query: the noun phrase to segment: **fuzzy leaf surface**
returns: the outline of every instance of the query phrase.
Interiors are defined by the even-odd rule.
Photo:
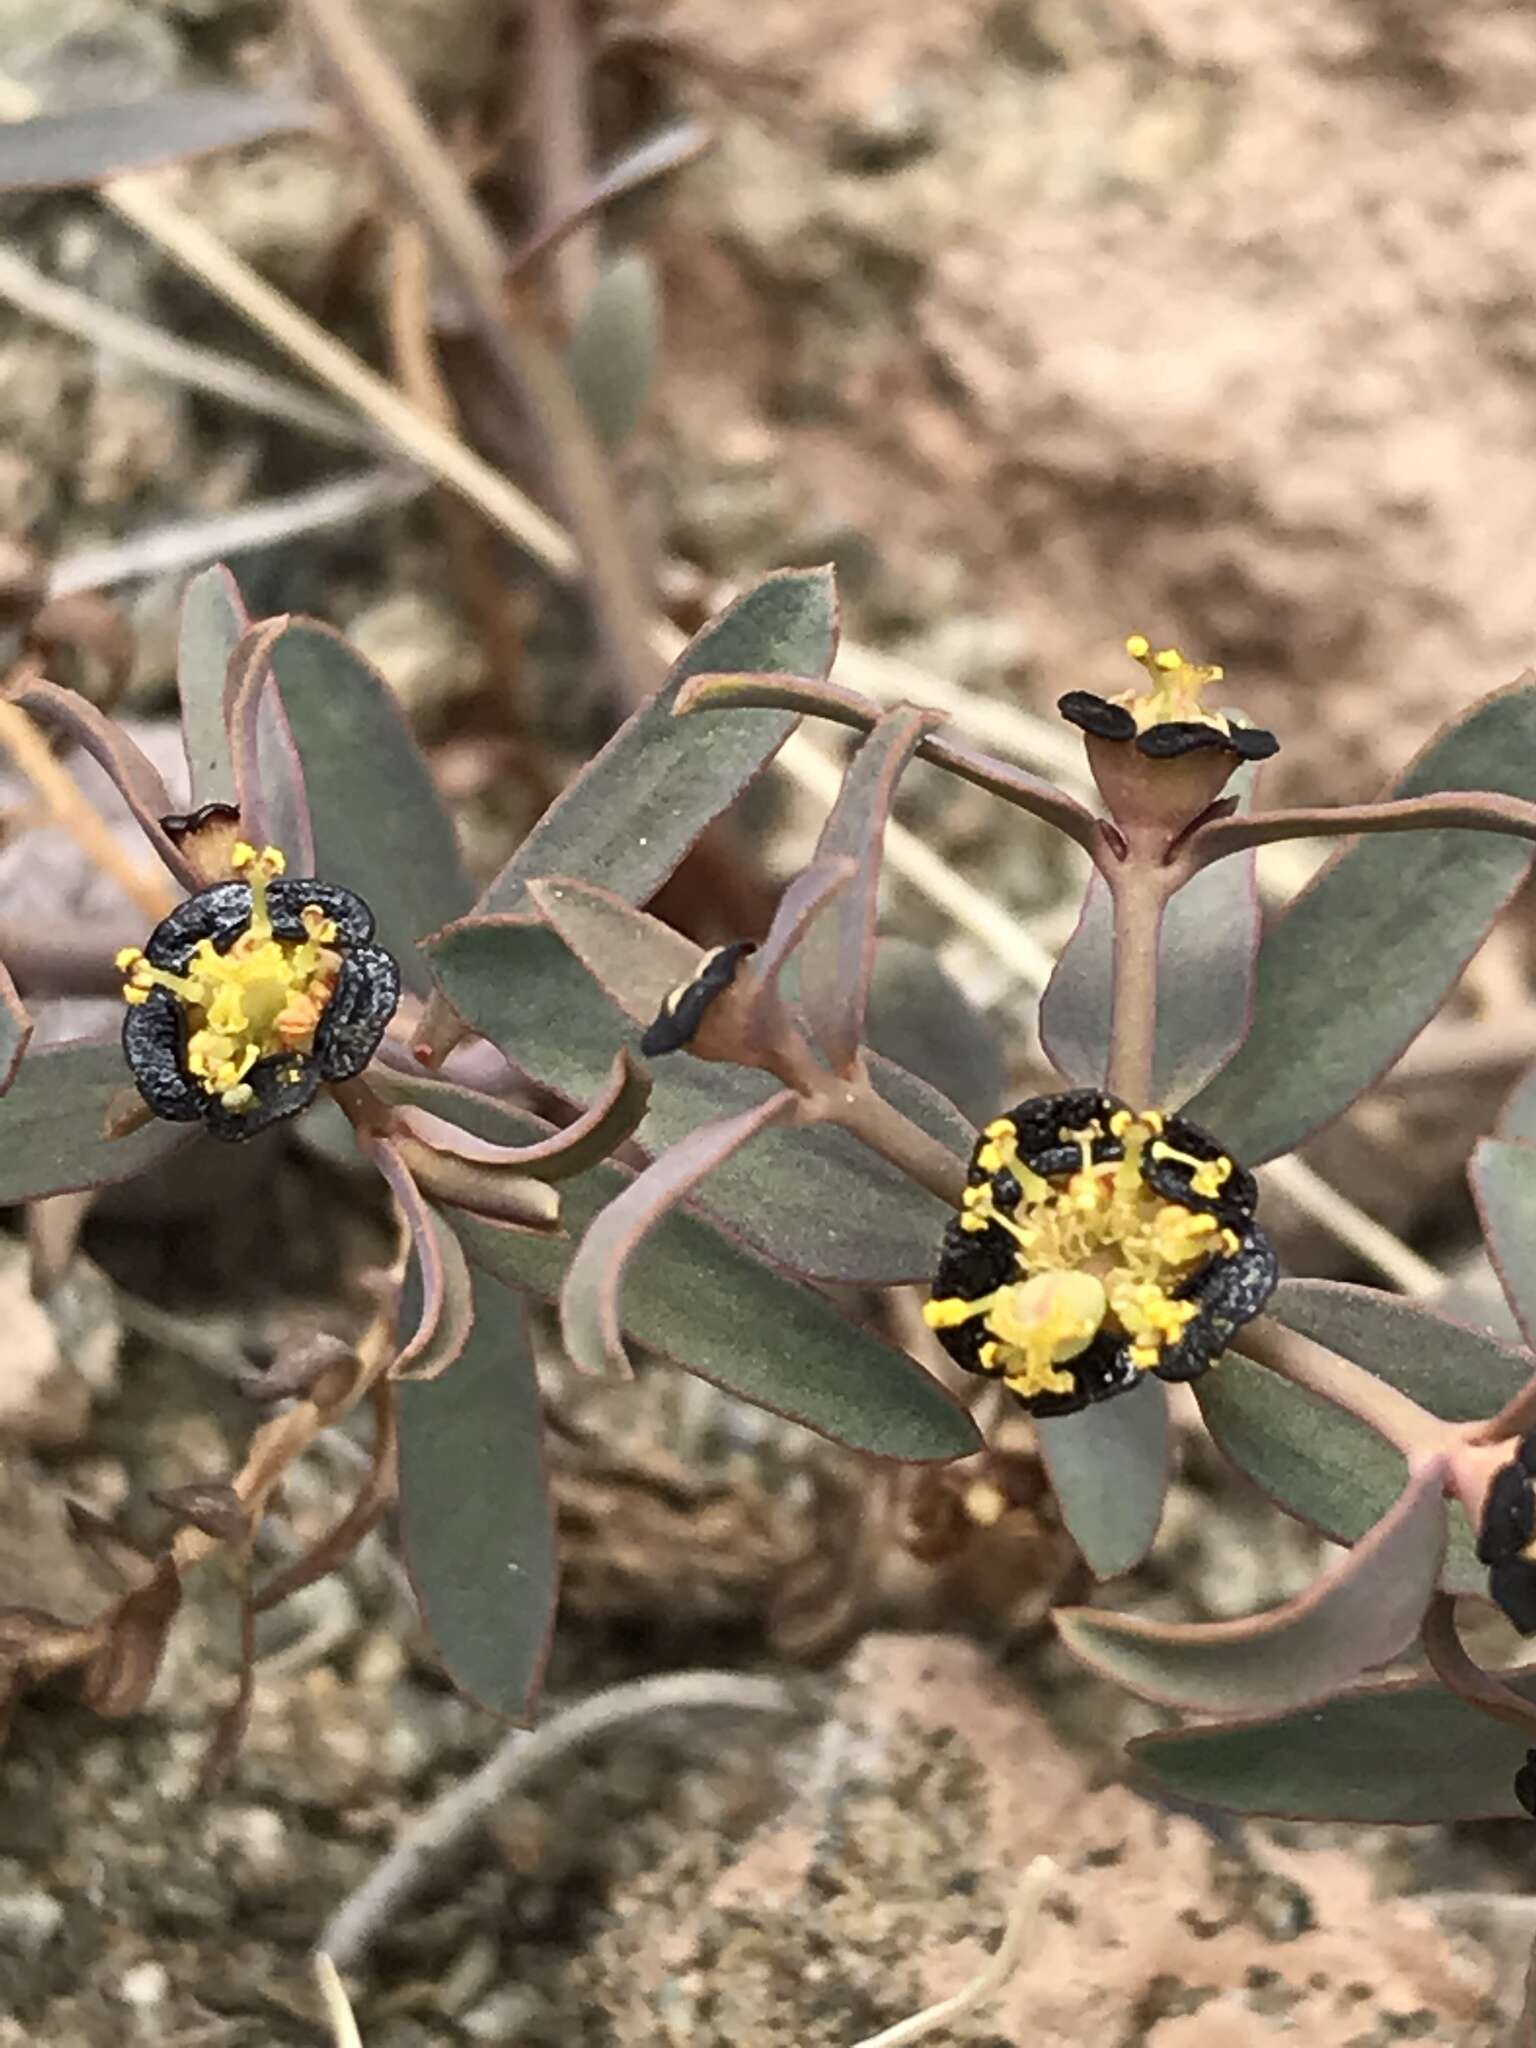
[[[1369,1287],[1321,1280],[1284,1280],[1267,1305],[1267,1312],[1287,1327],[1354,1362],[1405,1393],[1444,1421],[1471,1422],[1493,1415],[1527,1382],[1531,1368],[1529,1357],[1519,1349],[1417,1303]]]
[[[1189,1104],[1189,1113],[1251,1165],[1290,1151],[1345,1110],[1392,1063],[1435,1014],[1530,867],[1534,848],[1519,840],[1475,831],[1435,830],[1359,839],[1329,863],[1268,934],[1259,953],[1254,1025],[1239,1055]],[[1399,798],[1478,788],[1536,800],[1536,678],[1525,678],[1474,706],[1430,744],[1390,794]]]
[[[397,957],[406,986],[424,994],[431,980],[416,945],[421,938],[464,912],[473,896],[460,859],[454,828],[395,698],[380,674],[332,629],[312,620],[294,620],[272,641],[270,660],[303,770],[313,822],[318,874],[359,894],[376,913],[379,941]]]
[[[123,1138],[109,1139],[101,1135],[108,1108],[132,1083],[120,1045],[114,1040],[69,1042],[32,1051],[21,1063],[11,1088],[0,1100],[0,1207],[62,1192],[87,1189],[130,1179],[193,1140],[196,1134],[190,1127],[154,1120]]]
[[[1085,1609],[1059,1611],[1055,1619],[1066,1643],[1084,1662],[1140,1696],[1167,1705],[1223,1715],[1285,1710],[1330,1696],[1363,1673],[1391,1661],[1413,1640],[1436,1586],[1445,1545],[1444,1462],[1435,1460],[1416,1473],[1393,1508],[1356,1547],[1299,1596],[1266,1615],[1205,1625],[1172,1624]]]
[[[1304,1819],[1419,1824],[1519,1815],[1522,1811],[1513,1793],[1514,1775],[1524,1762],[1529,1736],[1488,1717],[1436,1683],[1399,1682],[1358,1689],[1298,1713],[1140,1738],[1129,1746],[1136,1764],[1166,1790],[1182,1798],[1247,1814]],[[1527,1700],[1536,1701],[1536,1667],[1505,1677]]]
[[[1195,1390],[1206,1422],[1223,1453],[1281,1507],[1336,1541],[1349,1544],[1359,1541],[1388,1511],[1404,1489],[1407,1467],[1399,1453],[1358,1419],[1295,1388],[1272,1371],[1230,1352],[1218,1367],[1196,1383]],[[1450,1592],[1486,1594],[1486,1569],[1476,1561],[1473,1536],[1459,1505],[1448,1504],[1449,1535],[1441,1583]]]
[[[682,653],[663,686],[628,720],[557,798],[475,906],[478,914],[521,910],[528,880],[554,873],[603,885],[631,902],[646,902],[679,865],[698,838],[772,758],[797,723],[795,714],[743,711],[708,720],[674,719],[671,706],[690,677],[722,666],[748,670],[789,668],[824,677],[835,655],[838,630],[835,591],[829,570],[782,571],[763,580],[705,626]]]
[[[483,1270],[474,1277],[474,1324],[463,1352],[444,1378],[399,1384],[401,1519],[406,1560],[431,1641],[454,1684],[480,1704],[509,1719],[525,1719],[534,1705],[552,1628],[557,1579],[557,1540],[543,1459],[542,1409],[523,1302]]]
[[[1132,1569],[1153,1545],[1161,1518],[1170,1470],[1170,1433],[1167,1394],[1162,1384],[1148,1375],[1135,1388],[1113,1401],[1072,1416],[1041,1419],[1035,1425],[1050,1482],[1065,1524],[1097,1579],[1110,1579]]]

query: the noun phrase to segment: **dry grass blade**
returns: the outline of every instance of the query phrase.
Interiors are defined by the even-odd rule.
[[[321,1998],[336,2048],[363,2048],[362,2037],[334,1960],[329,1954],[322,1950],[315,1952],[313,1966]]]
[[[353,416],[281,378],[212,349],[192,344],[148,322],[109,306],[79,290],[48,277],[10,248],[0,248],[0,296],[31,316],[114,355],[124,357],[174,381],[343,446],[379,450],[380,437]]]
[[[198,517],[140,530],[120,542],[63,556],[54,563],[46,580],[50,599],[100,589],[136,579],[181,574],[216,561],[291,540],[327,527],[348,524],[413,501],[428,487],[425,476],[392,466],[376,468],[290,495],[243,506],[228,514]]]
[[[856,2048],[906,2048],[968,2016],[1004,1989],[1021,1961],[1024,1940],[1035,1924],[1056,1866],[1049,1858],[1040,1855],[1031,1862],[1017,1888],[999,1947],[975,1977],[957,1993],[856,2044]]]

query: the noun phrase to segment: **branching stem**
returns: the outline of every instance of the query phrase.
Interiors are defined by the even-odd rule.
[[[1493,792],[1474,791],[1437,794],[1356,805],[1282,809],[1221,819],[1194,832],[1181,853],[1188,875],[1222,857],[1271,842],[1302,838],[1441,829],[1467,829],[1536,841],[1536,803]]]

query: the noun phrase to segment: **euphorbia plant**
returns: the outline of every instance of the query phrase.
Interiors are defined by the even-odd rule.
[[[640,1346],[882,1459],[942,1461],[976,1453],[999,1401],[1032,1414],[1066,1521],[1101,1578],[1130,1569],[1156,1536],[1170,1455],[1164,1382],[1191,1382],[1218,1445],[1293,1514],[1354,1547],[1307,1595],[1249,1623],[1167,1628],[1082,1609],[1060,1617],[1072,1647],[1138,1691],[1230,1724],[1144,1742],[1142,1763],[1186,1791],[1250,1809],[1410,1818],[1516,1810],[1515,1779],[1536,1726],[1536,1674],[1480,1673],[1459,1644],[1447,1595],[1490,1591],[1523,1628],[1534,1616],[1536,1505],[1528,1480],[1536,1359],[1393,1296],[1279,1276],[1251,1172],[1340,1114],[1430,1019],[1530,865],[1536,830],[1536,683],[1524,681],[1459,715],[1384,802],[1323,811],[1259,811],[1251,782],[1274,737],[1206,701],[1221,673],[1133,639],[1142,680],[1117,698],[1068,693],[1105,812],[951,736],[921,707],[883,712],[829,680],[837,637],[830,578],[798,571],[767,579],[709,626],[477,897],[463,875],[448,819],[383,684],[337,636],[310,621],[247,622],[221,576],[193,586],[181,677],[193,810],[182,819],[118,733],[65,693],[24,680],[17,701],[68,726],[110,770],[188,899],[151,938],[124,933],[128,1048],[90,1044],[29,1053],[0,1109],[0,1193],[12,1201],[129,1175],[187,1143],[239,1140],[303,1114],[385,1174],[403,1225],[388,1305],[353,1354],[324,1347],[277,1363],[270,1391],[288,1398],[230,1483],[201,1488],[135,1591],[88,1631],[14,1618],[7,1633],[19,1679],[82,1661],[105,1704],[132,1704],[174,1606],[177,1575],[215,1541],[247,1539],[288,1459],[365,1395],[377,1413],[374,1473],[315,1557],[253,1594],[260,1605],[343,1553],[399,1487],[405,1544],[430,1630],[454,1679],[502,1712],[527,1710],[546,1642],[555,1571],[522,1296],[555,1301],[570,1358],[602,1373]],[[1094,862],[1081,920],[1042,1002],[1041,1033],[1062,1085],[1011,1107],[996,1098],[986,1025],[942,975],[904,977],[930,1028],[884,1014],[876,919],[882,834],[901,775],[920,756],[1067,832]],[[641,907],[807,713],[863,732],[810,865],[787,885],[767,934],[705,951]],[[1536,1305],[1536,1131],[1522,1097],[1477,1171],[1491,1242],[1522,1318]],[[977,1397],[971,1409],[823,1288],[927,1287],[927,1321]],[[1335,833],[1352,842],[1261,939],[1252,861],[1265,840]],[[1438,1685],[1343,1691],[1424,1633]],[[1426,1775],[1408,1763],[1431,1722],[1463,1756]],[[519,1077],[572,1109],[557,1131],[520,1106]],[[921,1074],[883,1056],[891,1036],[926,1046]],[[178,1120],[147,1122],[121,1099],[132,1065],[147,1109]]]

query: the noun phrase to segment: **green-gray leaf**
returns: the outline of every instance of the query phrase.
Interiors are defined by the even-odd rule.
[[[1338,1542],[1355,1543],[1385,1514],[1404,1488],[1407,1465],[1399,1453],[1357,1418],[1305,1394],[1271,1371],[1230,1352],[1220,1365],[1197,1382],[1195,1390],[1206,1422],[1223,1453],[1281,1507]],[[1472,1533],[1459,1505],[1452,1505],[1442,1585],[1453,1592],[1486,1594],[1486,1571],[1476,1560]]]
[[[110,1140],[101,1134],[108,1109],[132,1083],[120,1045],[113,1041],[76,1041],[31,1051],[22,1061],[12,1086],[0,1101],[0,1207],[67,1191],[87,1189],[130,1179],[193,1139],[195,1133],[186,1126],[155,1120],[124,1137]]]
[[[315,108],[290,96],[212,88],[192,88],[151,96],[135,102],[48,115],[0,125],[0,191],[46,190],[93,184],[116,175],[243,144],[277,132],[313,126]]]
[[[400,1492],[403,1540],[407,1563],[431,1640],[453,1682],[478,1703],[503,1716],[524,1720],[532,1709],[552,1629],[557,1572],[557,1540],[543,1466],[541,1402],[522,1302],[483,1270],[475,1277],[475,1324],[463,1354],[441,1379],[400,1384]]]
[[[613,453],[622,449],[641,420],[654,378],[660,343],[661,301],[653,264],[642,250],[629,250],[605,265],[572,330],[566,364],[574,387],[600,440]]]
[[[1289,1716],[1145,1737],[1131,1745],[1132,1758],[1162,1787],[1179,1797],[1247,1814],[1304,1819],[1419,1824],[1515,1815],[1521,1811],[1513,1791],[1514,1775],[1524,1762],[1530,1735],[1497,1722],[1439,1686],[1410,1682],[1363,1688]],[[1536,1669],[1506,1678],[1525,1699],[1536,1701]]]
[[[808,1276],[877,1284],[926,1279],[950,1215],[942,1203],[840,1130],[822,1129],[763,1132],[749,1154],[730,1162],[709,1179],[701,1202],[774,1258]],[[573,1104],[588,1101],[601,1085],[621,1044],[638,1057],[639,1030],[605,995],[555,932],[519,922],[471,919],[442,934],[430,947],[434,971],[456,1012],[503,1049],[516,1066]],[[675,1143],[701,1125],[765,1101],[778,1085],[768,1075],[678,1055],[655,1063],[655,1089],[638,1141],[653,1153]],[[943,1099],[914,1077],[872,1056],[871,1077],[882,1094],[959,1157],[968,1157],[975,1134]]]
[[[1536,1329],[1536,1146],[1484,1138],[1474,1150],[1470,1173],[1490,1256],[1528,1343]],[[1503,1404],[1495,1402],[1489,1414]]]
[[[1283,1710],[1332,1695],[1367,1670],[1388,1664],[1414,1639],[1433,1594],[1445,1545],[1444,1460],[1434,1460],[1412,1476],[1400,1500],[1347,1556],[1331,1565],[1303,1594],[1271,1611],[1248,1619],[1189,1625],[1080,1609],[1058,1611],[1056,1622],[1069,1648],[1093,1667],[1147,1700],[1224,1715]]]
[[[476,904],[477,914],[520,910],[527,881],[556,873],[599,884],[635,903],[647,901],[676,869],[705,828],[730,805],[777,751],[798,721],[794,714],[744,711],[709,719],[674,719],[671,707],[685,681],[718,668],[752,671],[790,670],[822,678],[831,666],[838,639],[835,593],[830,570],[782,571],[763,580],[702,629],[685,649],[662,688],[627,721],[557,799]]]
[[[1251,1164],[1286,1153],[1339,1114],[1393,1062],[1438,1010],[1494,920],[1530,868],[1534,849],[1520,840],[1472,831],[1438,830],[1360,839],[1327,866],[1268,935],[1259,953],[1255,1023],[1239,1055],[1191,1102],[1188,1112]],[[1430,744],[1391,793],[1400,797],[1478,788],[1536,800],[1536,680],[1524,680],[1478,704]]]
[[[1361,1366],[1405,1394],[1445,1422],[1479,1421],[1496,1414],[1530,1377],[1531,1361],[1527,1353],[1407,1299],[1364,1286],[1319,1280],[1285,1280],[1272,1296],[1267,1312],[1285,1326]]]
[[[234,803],[236,795],[235,774],[226,722],[225,689],[230,660],[250,622],[229,569],[215,564],[192,579],[184,595],[179,632],[177,678],[184,748],[189,768],[192,810],[212,802]]]
[[[954,979],[940,966],[929,947],[907,940],[887,937],[877,947],[866,1024],[867,1043],[884,1058],[922,1078],[955,1103],[965,1117],[978,1127],[997,1114],[1002,1105],[1007,1073],[1001,1036]]]
[[[1152,1545],[1159,1527],[1170,1469],[1170,1434],[1166,1390],[1156,1379],[1146,1376],[1136,1388],[1111,1402],[1071,1416],[1042,1420],[1036,1425],[1046,1469],[1065,1524],[1097,1579],[1108,1579],[1133,1569]]]
[[[416,942],[463,913],[471,899],[452,824],[393,694],[379,673],[333,629],[311,620],[293,620],[273,643],[270,658],[304,774],[313,821],[318,873],[362,896],[376,914],[380,942],[396,955],[407,987],[425,994],[431,981]]]

